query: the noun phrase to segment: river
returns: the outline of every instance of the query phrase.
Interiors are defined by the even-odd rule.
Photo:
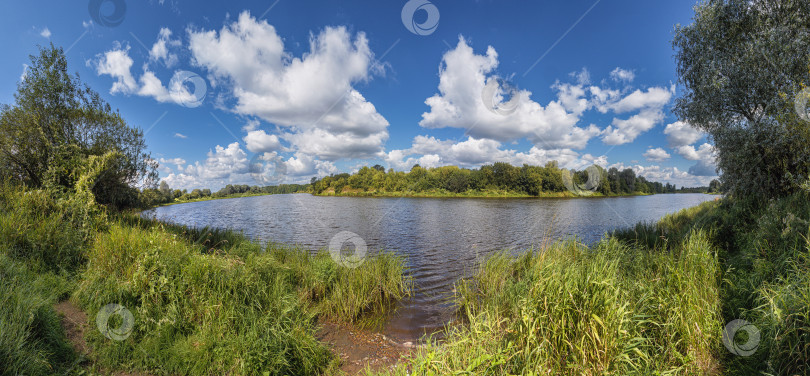
[[[304,194],[286,194],[206,201],[161,207],[147,211],[143,215],[189,226],[208,226],[238,230],[253,239],[262,242],[270,241],[298,245],[304,249],[315,250],[326,248],[337,234],[347,231],[357,234],[367,246],[370,255],[383,248],[405,256],[415,284],[415,295],[401,305],[383,328],[385,333],[400,340],[415,340],[423,334],[440,330],[453,316],[453,307],[446,303],[455,281],[470,274],[481,259],[495,251],[508,250],[519,252],[549,239],[553,240],[574,237],[587,244],[598,241],[606,232],[642,221],[655,221],[665,215],[718,197],[704,194],[667,194],[605,198],[531,199],[423,198],[322,197]]]

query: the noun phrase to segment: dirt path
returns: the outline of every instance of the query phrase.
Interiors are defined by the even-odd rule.
[[[86,313],[67,300],[54,305],[55,310],[59,313],[62,318],[61,323],[69,341],[73,346],[77,353],[83,356],[89,355],[89,348],[83,337],[88,329],[88,321]]]
[[[316,337],[329,346],[332,350],[342,361],[341,370],[350,376],[360,374],[367,366],[373,370],[390,369],[399,362],[409,357],[415,349],[414,344],[410,342],[398,343],[378,332],[362,330],[346,325],[337,324],[329,321],[321,321]]]

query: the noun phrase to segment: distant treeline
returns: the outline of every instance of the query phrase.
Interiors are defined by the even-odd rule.
[[[473,192],[500,192],[505,194],[538,196],[545,193],[561,193],[569,191],[575,194],[590,191],[608,196],[613,195],[675,193],[721,193],[721,188],[719,180],[713,180],[709,187],[678,187],[673,184],[648,181],[644,176],[637,176],[633,169],[619,170],[615,168],[605,169],[599,166],[592,166],[585,170],[579,171],[559,168],[557,162],[553,161],[542,167],[526,165],[519,167],[499,162],[476,169],[469,169],[452,166],[429,168],[414,165],[409,172],[387,170],[382,166],[364,167],[354,174],[344,173],[331,175],[320,179],[313,177],[309,184],[286,184],[271,186],[228,185],[216,192],[206,189],[195,189],[191,191],[170,188],[164,180],[158,188],[142,190],[140,199],[148,206],[210,198],[220,198],[267,194],[285,194],[303,192],[318,194],[344,194],[360,192],[387,193],[434,193],[463,194]]]
[[[519,167],[501,162],[483,166],[477,169],[469,169],[452,166],[429,168],[414,165],[409,172],[387,170],[382,166],[364,167],[354,174],[342,173],[320,179],[312,178],[311,189],[314,194],[332,193],[337,194],[362,191],[385,193],[410,192],[415,193],[444,191],[457,194],[466,193],[470,191],[499,191],[507,193],[537,196],[546,193],[589,190],[605,195],[671,193],[680,192],[675,185],[649,181],[631,169],[620,170],[613,168],[606,170],[599,166],[593,166],[583,171],[567,170],[561,169],[555,160],[542,167],[526,165]],[[707,192],[709,187],[688,189],[692,191]]]
[[[175,202],[191,201],[208,198],[224,198],[234,196],[249,195],[294,193],[308,191],[309,185],[295,184],[284,184],[276,186],[270,186],[228,185],[216,192],[213,192],[209,189],[195,189],[190,192],[183,190],[176,189],[172,190],[166,182],[162,181],[158,189],[148,189],[141,192],[141,199],[147,206],[151,206]]]

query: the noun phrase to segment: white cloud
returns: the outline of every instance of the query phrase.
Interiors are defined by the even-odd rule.
[[[633,81],[635,77],[635,73],[633,71],[627,70],[617,67],[610,73],[610,77],[615,81],[620,82],[620,81],[624,82],[628,82],[628,83]]]
[[[694,161],[703,160],[709,160],[713,161],[715,158],[715,151],[714,147],[706,142],[697,149],[696,150],[694,146],[686,145],[676,148],[676,152],[686,159]]]
[[[215,189],[229,183],[248,183],[250,178],[247,155],[240,147],[238,142],[234,142],[225,147],[217,145],[213,151],[209,151],[206,160],[202,163],[198,161],[188,165],[177,174],[173,173],[164,178],[171,187],[180,189],[207,188]]]
[[[697,150],[694,146],[686,145],[676,148],[676,152],[686,159],[688,160],[697,161],[697,163],[689,169],[689,173],[698,176],[717,176],[716,157],[716,150],[713,145],[704,142]]]
[[[188,89],[184,84],[182,79],[178,79],[185,71],[176,71],[174,77],[170,80],[169,87],[165,87],[155,73],[149,70],[149,66],[143,65],[144,72],[137,81],[131,71],[133,60],[129,55],[129,46],[116,45],[112,50],[99,54],[94,61],[88,61],[88,65],[95,64],[97,75],[108,75],[116,79],[109,93],[127,95],[134,94],[139,96],[150,97],[161,103],[170,102],[180,104],[192,103],[198,100]]]
[[[50,30],[46,27],[45,27],[40,33],[41,36],[45,38],[50,38],[52,34]]]
[[[176,64],[179,60],[177,55],[170,52],[170,48],[175,48],[181,46],[181,42],[178,40],[172,40],[171,37],[172,31],[167,28],[162,28],[159,32],[158,39],[154,44],[149,52],[149,61],[162,61],[166,67],[171,67]]]
[[[281,147],[280,140],[276,135],[268,134],[262,130],[255,130],[249,132],[243,139],[246,144],[246,148],[250,151],[256,153],[261,153],[274,151],[278,151]]]
[[[622,119],[614,118],[611,126],[608,126],[603,132],[602,140],[605,144],[612,145],[619,145],[632,142],[641,134],[650,130],[664,118],[663,112],[658,109],[650,109],[642,111],[638,114],[634,115],[628,119]]]
[[[490,45],[484,55],[477,55],[462,36],[457,46],[444,54],[439,73],[439,92],[425,101],[431,111],[422,114],[421,126],[425,128],[440,128],[449,127],[466,129],[468,134],[477,139],[488,139],[506,142],[526,138],[540,148],[548,149],[567,148],[581,149],[585,147],[589,139],[599,134],[600,130],[593,125],[583,128],[577,127],[579,115],[588,106],[582,102],[584,90],[576,86],[560,84],[553,86],[558,90],[560,98],[543,106],[531,100],[531,92],[524,90],[516,90],[517,106],[513,113],[496,113],[485,105],[482,95],[487,84],[492,85],[501,78],[493,74],[498,65],[497,52]],[[504,101],[503,87],[499,85],[495,100],[496,104]],[[581,81],[587,81],[586,72],[578,74]]]
[[[256,178],[257,171],[249,169],[251,162],[246,154],[237,141],[224,147],[217,145],[214,150],[209,151],[205,160],[182,166],[186,161],[180,158],[166,159],[160,159],[160,163],[176,165],[178,172],[163,170],[167,175],[164,179],[172,188],[179,189],[209,188],[215,191],[228,184],[264,185],[296,182],[301,183],[308,182],[311,176],[324,176],[338,172],[337,168],[332,162],[319,160],[307,154],[299,153],[285,160],[275,152],[260,153],[253,157],[259,156],[259,161],[274,161],[277,165],[269,167],[273,175],[272,181]],[[279,176],[275,176],[275,170],[283,172]]]
[[[180,133],[176,133],[175,132],[174,137],[183,139],[187,139],[188,136],[185,135]]]
[[[637,111],[639,112],[627,119],[614,118],[611,125],[602,132],[602,139],[605,144],[612,145],[619,145],[633,142],[639,135],[652,129],[664,119],[663,107],[669,102],[674,92],[674,86],[669,89],[658,87],[650,87],[646,91],[636,90],[619,100],[615,100],[616,95],[609,92],[596,91],[601,94],[597,99],[604,98],[607,102],[595,105],[603,111],[611,110],[618,114]]]
[[[649,181],[675,184],[680,187],[686,187],[707,186],[714,176],[699,176],[686,171],[682,171],[676,167],[663,167],[658,165],[642,166],[640,165],[626,166],[622,163],[617,163],[609,166],[609,168],[616,168],[620,170],[630,168],[634,170],[637,176],[643,176]]]
[[[177,168],[180,169],[182,168],[182,165],[186,164],[186,160],[181,158],[174,158],[168,159],[160,158],[159,161],[162,164],[171,164],[176,165]]]
[[[667,135],[667,139],[671,147],[676,148],[686,145],[690,145],[699,141],[704,135],[703,133],[685,122],[679,121],[669,124],[668,124],[663,133]]]
[[[260,123],[258,120],[254,119],[249,119],[245,125],[242,128],[243,131],[248,132],[255,130],[259,127]]]
[[[243,11],[237,21],[225,26],[219,31],[189,31],[190,49],[196,64],[207,69],[215,80],[224,80],[233,85],[233,97],[237,100],[233,110],[240,114],[256,116],[264,120],[290,129],[286,137],[299,151],[330,160],[346,158],[381,156],[383,143],[388,139],[388,121],[352,85],[370,80],[375,73],[382,73],[382,67],[374,58],[364,33],[351,34],[345,27],[328,27],[310,38],[310,51],[299,58],[286,51],[282,40],[273,26],[262,20],[258,20]]]
[[[623,113],[645,109],[661,109],[669,102],[674,92],[674,86],[669,89],[661,87],[653,87],[649,88],[645,91],[638,89],[616,102],[607,106],[617,113]]]
[[[98,75],[109,75],[116,80],[113,84],[110,93],[114,94],[118,93],[125,94],[135,93],[139,87],[135,79],[131,73],[131,68],[133,64],[133,60],[128,56],[129,46],[125,48],[117,44],[112,50],[105,52],[98,57],[96,61],[96,71]]]
[[[436,167],[446,165],[455,165],[472,168],[495,162],[505,162],[517,166],[525,164],[534,165],[543,165],[551,161],[558,161],[560,165],[569,168],[584,168],[592,164],[607,165],[606,156],[595,157],[589,154],[582,155],[570,149],[544,149],[533,146],[527,153],[509,149],[503,149],[501,143],[495,140],[487,139],[476,139],[470,136],[466,141],[456,142],[449,140],[441,140],[428,136],[418,136],[413,139],[412,148],[406,149],[389,151],[384,158],[391,168],[402,171],[409,170],[415,163],[423,167]]]
[[[29,65],[27,64],[22,64],[23,66],[23,72],[22,72],[20,77],[20,81],[24,81],[27,76],[27,71],[29,67]]]
[[[657,162],[661,162],[668,159],[672,156],[662,148],[652,148],[647,150],[643,155],[648,161]]]

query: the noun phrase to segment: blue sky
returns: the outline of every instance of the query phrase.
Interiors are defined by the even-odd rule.
[[[713,149],[705,136],[670,113],[679,92],[671,42],[674,25],[691,23],[693,1],[600,0],[555,2],[415,0],[407,1],[170,1],[94,0],[90,1],[6,2],[2,18],[4,60],[0,61],[0,102],[13,103],[13,94],[37,45],[53,43],[66,49],[70,70],[77,72],[134,126],[144,128],[151,155],[161,162],[160,175],[174,188],[219,188],[228,183],[243,184],[297,182],[378,163],[399,170],[408,170],[415,162],[427,167],[451,164],[473,167],[498,161],[539,164],[556,159],[563,166],[581,169],[595,163],[607,167],[632,168],[649,179],[690,186],[705,184],[715,176]]]

